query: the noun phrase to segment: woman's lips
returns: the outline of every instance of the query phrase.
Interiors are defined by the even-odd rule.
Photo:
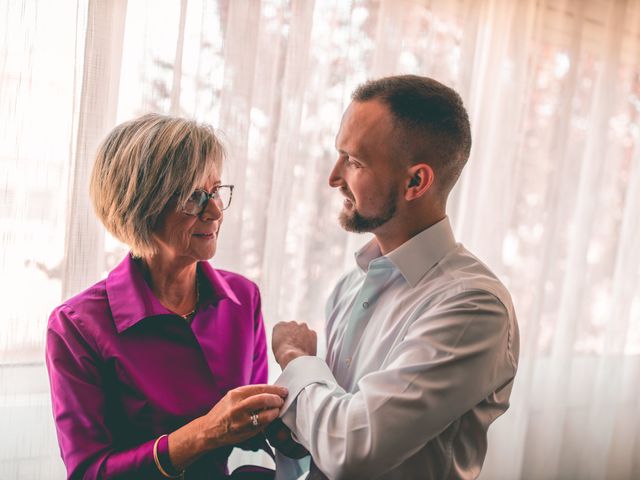
[[[214,238],[216,234],[212,232],[208,233],[194,233],[193,236],[204,239],[210,239]]]

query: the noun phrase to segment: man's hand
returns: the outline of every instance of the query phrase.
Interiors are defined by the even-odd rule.
[[[289,362],[300,356],[315,356],[317,351],[317,333],[307,327],[306,323],[290,322],[280,322],[274,326],[272,337],[272,348],[276,360],[284,371]]]

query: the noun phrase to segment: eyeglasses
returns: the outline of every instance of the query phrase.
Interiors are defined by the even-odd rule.
[[[212,192],[208,192],[202,189],[196,189],[187,200],[185,204],[182,208],[183,213],[190,216],[198,216],[202,214],[206,208],[209,200],[212,198],[220,210],[224,210],[228,208],[231,202],[234,185],[219,185],[214,188]]]

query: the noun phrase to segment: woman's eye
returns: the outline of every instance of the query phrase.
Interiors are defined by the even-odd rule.
[[[188,198],[187,202],[188,204],[192,204],[199,205],[203,200],[204,195],[200,191],[196,191]]]

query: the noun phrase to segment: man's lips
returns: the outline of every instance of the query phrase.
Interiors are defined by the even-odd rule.
[[[341,189],[340,191],[345,198],[344,202],[346,205],[347,201],[349,204],[353,204],[354,202],[354,200],[352,196],[345,190],[343,190]]]
[[[352,197],[348,195],[343,192],[344,197],[345,197],[343,201],[343,206],[348,208],[354,205],[354,201]]]

